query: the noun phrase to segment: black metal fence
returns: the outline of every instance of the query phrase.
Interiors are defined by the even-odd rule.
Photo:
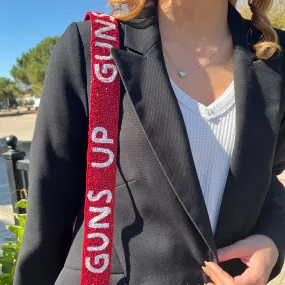
[[[26,153],[23,151],[19,151],[17,148],[18,139],[14,136],[10,136],[5,138],[6,143],[8,147],[8,151],[2,154],[3,158],[5,159],[7,168],[8,180],[12,204],[14,213],[18,213],[20,214],[25,213],[25,209],[16,208],[14,207],[15,203],[16,203],[22,199],[27,197],[28,183],[29,160],[25,159]],[[16,224],[17,222],[16,218],[15,220]]]

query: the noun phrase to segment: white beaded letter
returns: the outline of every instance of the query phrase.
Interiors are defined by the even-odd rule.
[[[110,83],[114,81],[115,80],[118,73],[118,71],[115,65],[113,64],[103,64],[102,73],[104,74],[108,74],[108,70],[112,69],[112,74],[108,77],[103,77],[100,72],[100,66],[99,64],[95,64],[95,73],[97,77],[101,82],[106,83]]]
[[[91,238],[93,239],[98,238],[102,239],[103,244],[99,246],[87,247],[88,252],[89,251],[102,251],[107,248],[108,244],[109,246],[109,241],[108,237],[104,234],[100,233],[91,233],[93,234],[88,234],[88,238],[91,239]]]
[[[102,20],[96,20],[95,22],[99,23],[106,26],[106,27],[99,28],[99,29],[95,31],[95,37],[96,37],[108,40],[115,41],[116,41],[116,37],[105,34],[104,33],[109,31],[114,30],[116,29],[116,25],[112,23]]]
[[[100,168],[104,168],[110,166],[114,160],[114,154],[111,150],[103,148],[99,148],[96,147],[92,148],[92,152],[99,152],[104,153],[109,155],[109,157],[107,161],[102,163],[92,162],[91,165],[93,167]]]
[[[100,213],[99,215],[91,219],[90,219],[89,223],[89,227],[92,228],[109,228],[109,223],[101,223],[99,224],[98,222],[103,219],[109,215],[110,215],[111,211],[110,207],[100,207],[102,208],[94,207],[90,207],[89,210],[90,212],[95,213]]]
[[[108,136],[107,130],[103,127],[95,127],[92,132],[92,141],[96,143],[105,143],[112,144],[114,143],[113,139],[109,139]],[[98,137],[98,133],[102,133],[102,138]]]
[[[104,191],[100,191],[96,196],[93,196],[94,191],[88,191],[88,196],[87,194],[89,201],[94,202],[98,201],[105,195],[107,196],[106,201],[106,203],[110,203],[112,199],[112,194],[110,190],[102,190]]]
[[[103,266],[100,268],[96,268],[92,266],[90,261],[90,257],[87,257],[85,260],[85,265],[90,272],[95,273],[102,273],[108,268],[109,262],[109,255],[107,254],[100,254],[94,258],[94,264],[96,265],[100,264],[100,260],[103,260],[104,262]]]

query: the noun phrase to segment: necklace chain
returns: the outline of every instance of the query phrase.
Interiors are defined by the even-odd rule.
[[[215,53],[216,53],[218,49],[219,49],[226,39],[227,37],[230,33],[227,33],[226,38],[222,40],[218,46],[212,51],[208,54],[209,55],[202,60],[202,61],[190,70],[186,72],[180,71],[177,67],[177,66],[172,58],[169,53],[163,42],[162,43],[163,46],[167,54],[173,65],[177,71],[178,74],[180,78],[182,78],[186,77],[188,73],[190,73],[197,68],[203,65],[204,62],[208,59]]]

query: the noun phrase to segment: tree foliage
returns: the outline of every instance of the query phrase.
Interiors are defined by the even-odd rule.
[[[60,37],[48,37],[42,41],[35,47],[31,49],[27,52],[22,54],[21,57],[16,59],[16,63],[11,70],[11,74],[20,88],[31,94],[41,95],[46,69],[48,64],[49,58],[55,45],[59,38]]]
[[[271,22],[273,27],[283,30],[285,30],[285,1],[283,0],[276,0],[270,12],[269,13],[269,18]],[[247,19],[251,19],[252,14],[247,3],[247,1],[243,1],[239,9],[242,15]]]
[[[6,101],[11,98],[12,98],[15,96],[17,92],[17,88],[15,82],[12,81],[8,78],[0,77],[0,100],[4,100]]]

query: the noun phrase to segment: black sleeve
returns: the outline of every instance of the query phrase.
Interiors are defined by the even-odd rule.
[[[271,280],[277,276],[280,272],[284,263],[285,251],[285,189],[282,183],[278,180],[277,176],[283,172],[285,168],[285,117],[283,120],[279,132],[276,148],[271,182],[269,188],[262,211],[257,224],[254,230],[254,234],[262,234],[267,236],[271,238],[275,243],[279,251],[279,258],[277,263],[272,272],[270,279]]]
[[[85,190],[85,177],[88,121],[87,110],[88,103],[86,89],[86,72],[83,48],[77,25],[72,23],[57,44],[51,56],[46,76],[33,139],[31,148],[29,177],[30,181],[28,203],[29,208],[23,242],[16,270],[14,285],[53,285],[64,264],[65,258],[71,243],[73,223],[83,202]]]

